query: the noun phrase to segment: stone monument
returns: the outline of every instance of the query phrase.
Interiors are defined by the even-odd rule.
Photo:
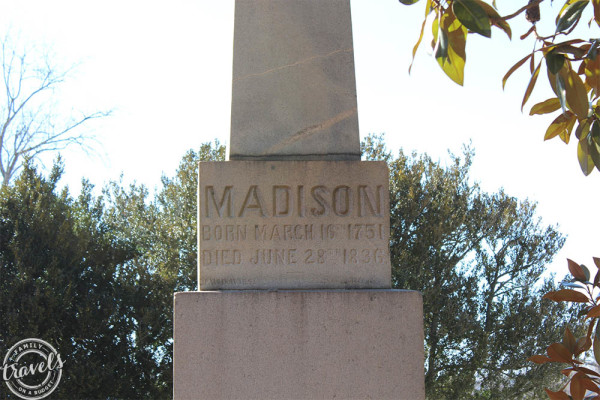
[[[391,267],[389,255],[389,212],[388,171],[384,162],[361,162],[359,140],[350,9],[349,0],[235,0],[235,20],[230,161],[200,163],[198,199],[198,292],[176,293],[174,317],[174,399],[202,398],[211,399],[424,399],[422,300],[418,292],[391,289]]]

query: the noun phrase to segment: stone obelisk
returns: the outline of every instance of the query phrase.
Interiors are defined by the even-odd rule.
[[[391,267],[389,255],[389,212],[388,171],[384,162],[360,162],[360,154],[350,8],[349,0],[236,0],[235,19],[230,161],[200,163],[198,199],[198,264],[199,292],[176,293],[174,317],[174,398],[179,399],[319,399],[323,398],[424,399],[422,299],[418,292],[391,289]]]

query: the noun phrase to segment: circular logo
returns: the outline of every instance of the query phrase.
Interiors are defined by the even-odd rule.
[[[60,354],[48,343],[42,340],[34,338],[29,338],[20,341],[10,348],[4,359],[2,367],[2,378],[8,387],[14,394],[23,399],[31,400],[44,398],[54,391],[60,382],[64,362],[61,359]]]

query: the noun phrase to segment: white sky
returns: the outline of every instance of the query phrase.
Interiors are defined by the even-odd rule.
[[[198,0],[144,1],[19,0],[4,3],[0,15],[0,33],[9,28],[27,41],[52,48],[60,65],[79,63],[76,74],[60,93],[61,99],[79,110],[115,109],[112,117],[94,125],[98,143],[95,156],[76,150],[62,151],[66,164],[65,182],[77,193],[82,176],[99,186],[123,173],[125,182],[136,180],[153,188],[159,185],[161,174],[172,175],[186,150],[216,138],[226,143],[229,137],[234,0]],[[461,87],[448,80],[430,55],[429,38],[425,38],[410,76],[407,71],[423,17],[424,1],[407,7],[394,0],[352,0],[352,7],[360,130],[362,136],[372,133],[385,133],[388,146],[393,150],[426,152],[436,159],[447,160],[447,150],[459,153],[463,144],[471,141],[477,153],[471,175],[485,190],[495,191],[502,187],[511,195],[539,202],[538,214],[548,223],[558,223],[562,232],[568,234],[567,243],[550,268],[561,273],[566,271],[566,256],[590,265],[592,256],[600,256],[599,240],[600,214],[597,210],[600,192],[600,172],[585,178],[578,167],[574,140],[568,147],[558,140],[542,142],[546,127],[554,117],[527,116],[530,106],[549,97],[544,72],[523,115],[519,107],[530,75],[525,68],[509,80],[506,91],[502,92],[501,79],[505,72],[532,49],[532,40],[521,42],[518,37],[529,28],[522,18],[513,22],[513,41],[509,41],[504,33],[494,28],[492,41],[471,35],[468,42],[465,87]],[[555,2],[554,11],[542,9],[542,14],[552,23],[560,2]],[[584,37],[598,37],[598,28],[584,33]],[[501,15],[515,10],[501,8]]]

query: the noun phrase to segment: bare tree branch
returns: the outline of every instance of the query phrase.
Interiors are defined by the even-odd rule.
[[[47,54],[40,55],[30,49],[19,47],[8,34],[0,39],[0,65],[4,90],[0,90],[0,96],[6,96],[0,102],[5,107],[0,107],[0,172],[3,186],[8,184],[20,167],[25,158],[35,158],[43,153],[60,150],[72,145],[83,146],[85,142],[91,138],[83,129],[90,121],[108,116],[110,112],[83,113],[79,116],[64,115],[54,110],[55,100],[53,94],[68,77],[69,70],[61,70],[52,65]]]

